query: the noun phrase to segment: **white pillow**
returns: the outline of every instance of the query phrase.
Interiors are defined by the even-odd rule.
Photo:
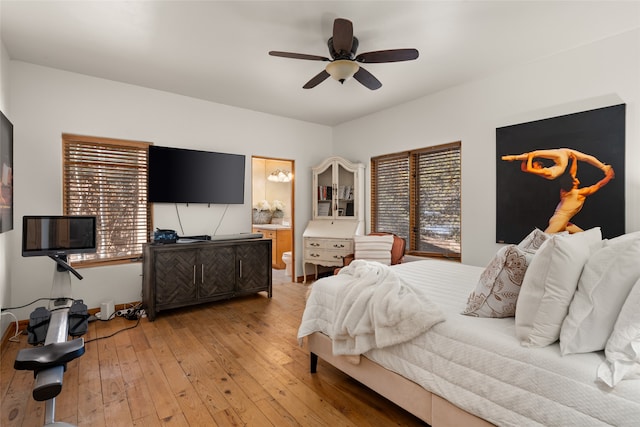
[[[391,250],[394,240],[393,235],[389,234],[387,235],[358,235],[354,236],[354,258],[372,261],[377,261],[385,265],[391,265]]]
[[[584,267],[574,298],[570,305],[568,314],[563,323],[560,338],[560,348],[563,355],[574,353],[582,353],[603,350],[612,331],[619,313],[632,287],[640,276],[640,234],[634,239],[618,240],[613,243],[605,242],[605,246],[591,255]]]
[[[640,238],[640,231],[636,231],[638,232],[635,232],[623,234],[614,238],[606,240],[604,240],[603,244],[605,245],[610,244],[614,244],[629,240],[633,240],[639,238]]]
[[[597,378],[612,388],[624,378],[640,378],[640,309],[640,278],[634,285],[628,296],[616,321],[614,329],[605,347],[606,360],[597,368]]]
[[[513,245],[508,245],[501,248],[496,254],[481,275],[476,287],[469,296],[466,308],[461,314],[472,316],[498,318],[511,317],[515,315],[516,302],[520,291],[521,284],[528,266],[533,257],[533,253],[526,252]]]
[[[524,346],[542,347],[555,342],[559,337],[562,323],[567,314],[569,306],[577,285],[583,267],[593,250],[597,250],[602,244],[600,227],[596,227],[586,231],[567,235],[556,235],[544,242],[536,253],[527,270],[517,302],[515,320],[516,334]]]

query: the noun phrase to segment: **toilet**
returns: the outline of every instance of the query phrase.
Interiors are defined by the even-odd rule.
[[[288,252],[283,252],[282,257],[282,261],[285,263],[286,269],[285,273],[287,277],[291,277],[292,275],[291,257],[292,255],[291,251],[286,251]]]

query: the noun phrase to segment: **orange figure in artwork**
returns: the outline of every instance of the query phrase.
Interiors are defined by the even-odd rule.
[[[595,193],[616,176],[612,167],[601,162],[593,156],[568,148],[559,149],[539,150],[517,155],[502,156],[502,160],[509,161],[521,161],[521,171],[534,174],[550,180],[561,178],[560,200],[544,232],[552,233],[567,231],[572,234],[584,230],[569,221],[582,209],[587,197]],[[604,173],[604,177],[594,185],[580,188],[580,182],[577,176],[577,167],[578,161],[583,161],[598,168]],[[534,160],[537,158],[553,160],[554,165],[546,167],[541,161]],[[569,175],[564,175],[569,165]],[[565,177],[571,181],[566,182]]]
[[[570,148],[560,148],[556,149],[551,149],[537,150],[530,152],[517,155],[508,155],[502,156],[502,160],[509,161],[521,161],[521,171],[531,173],[542,177],[546,179],[552,180],[564,174],[569,163],[570,156],[573,155],[578,161],[582,161],[592,165],[606,173],[606,165],[593,156],[581,152]],[[545,167],[542,162],[534,159],[548,159],[554,162],[554,166]]]

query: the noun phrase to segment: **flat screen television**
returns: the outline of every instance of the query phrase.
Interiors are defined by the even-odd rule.
[[[149,202],[158,203],[196,203],[219,204],[244,204],[245,168],[245,156],[241,155],[156,146],[149,146],[148,197]]]
[[[96,251],[96,216],[23,216],[22,256],[47,256],[56,257],[81,253],[91,253]]]

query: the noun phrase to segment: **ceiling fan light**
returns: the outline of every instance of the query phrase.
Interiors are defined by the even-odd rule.
[[[352,77],[359,70],[359,66],[356,62],[349,60],[336,60],[326,65],[326,70],[332,77],[334,79],[342,83]]]

